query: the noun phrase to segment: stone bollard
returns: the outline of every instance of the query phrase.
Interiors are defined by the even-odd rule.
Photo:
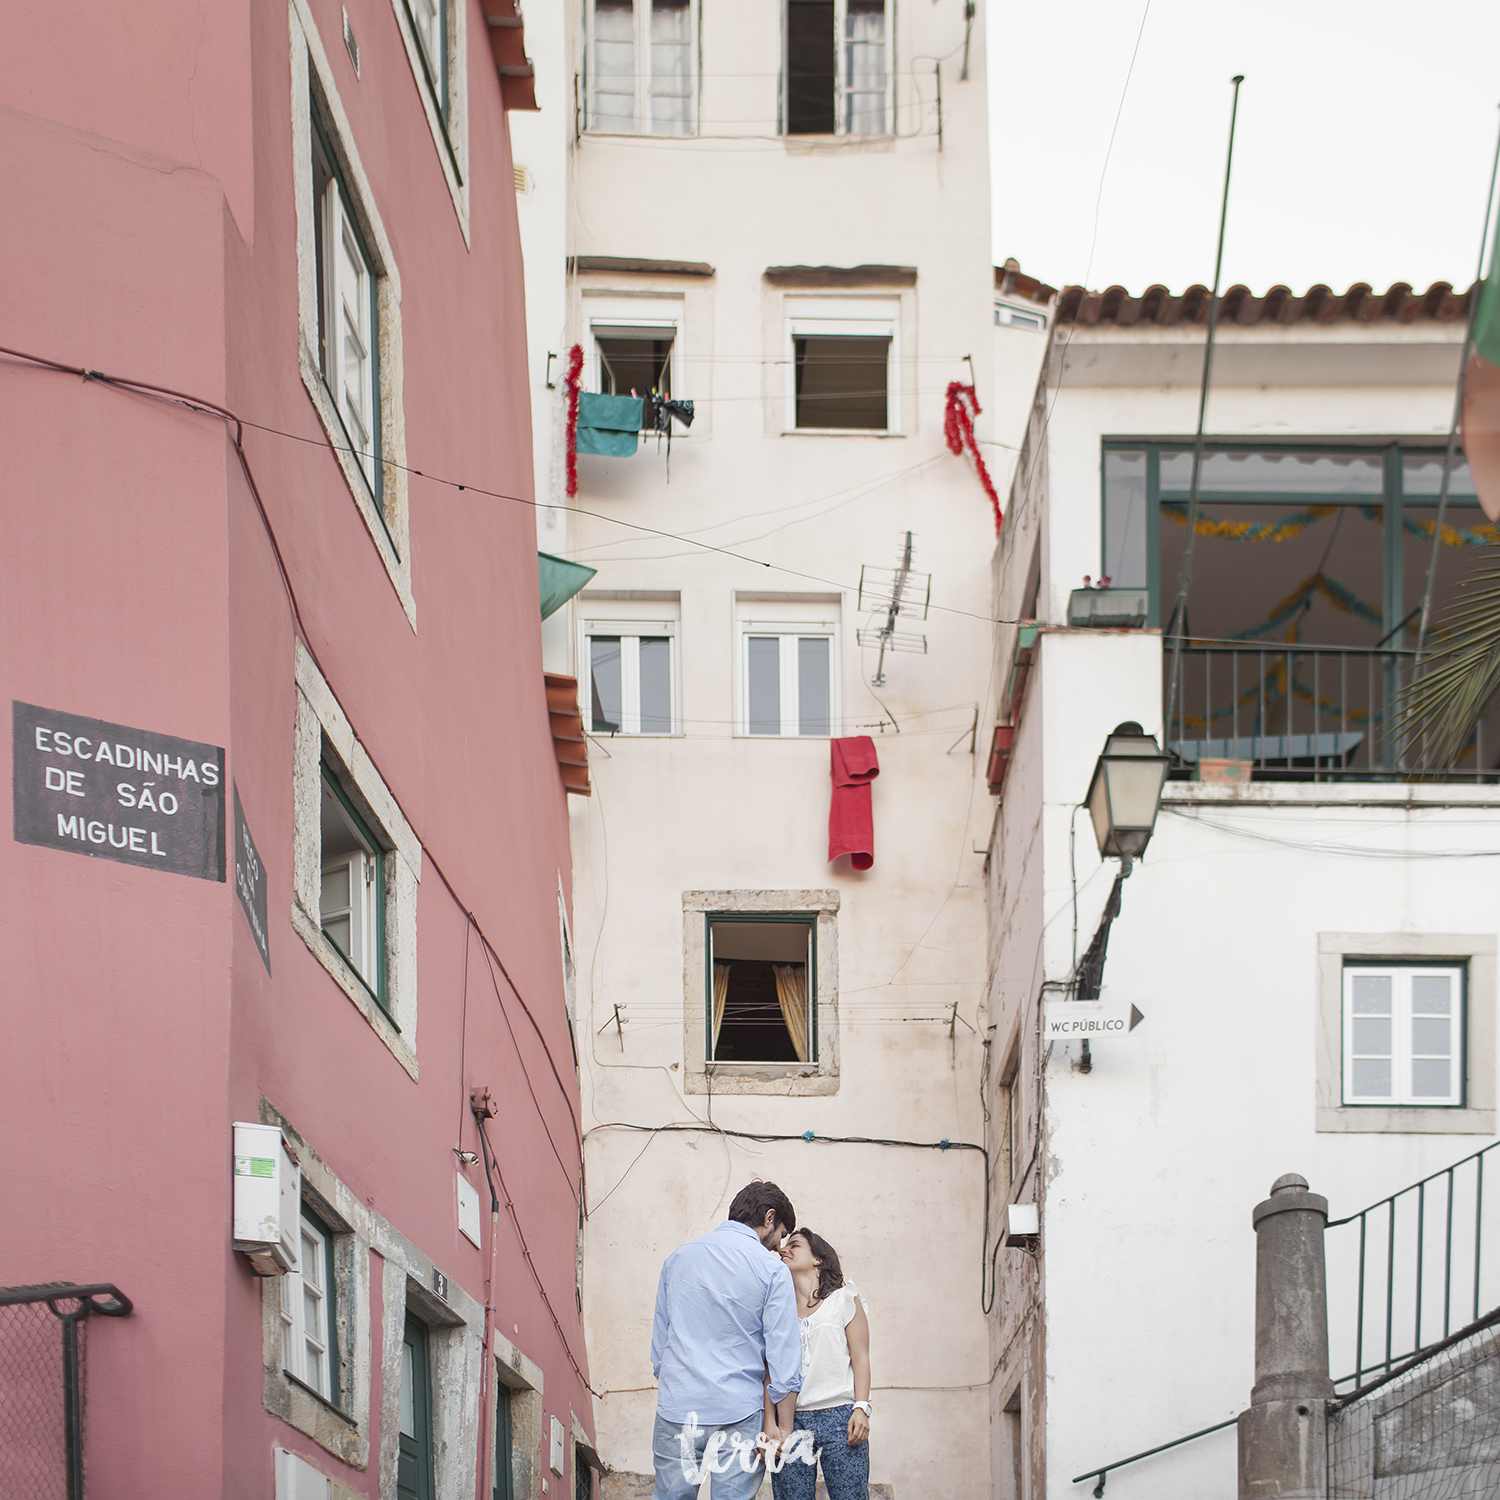
[[[1255,1207],[1252,1218],[1257,1238],[1255,1378],[1249,1409],[1238,1416],[1239,1500],[1324,1500],[1327,1494],[1326,1403],[1335,1393],[1329,1372],[1324,1234],[1328,1208],[1326,1199],[1309,1191],[1307,1181],[1289,1173],[1272,1184],[1270,1197]]]

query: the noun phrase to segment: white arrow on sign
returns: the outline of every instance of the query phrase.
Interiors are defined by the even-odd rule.
[[[1048,999],[1044,1005],[1044,1042],[1092,1040],[1127,1034],[1144,1020],[1144,1016],[1134,1004],[1126,1001],[1072,1001],[1061,999]]]

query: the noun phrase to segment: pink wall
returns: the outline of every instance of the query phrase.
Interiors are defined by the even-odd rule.
[[[221,423],[140,397],[0,359],[8,547],[0,555],[6,697],[221,745],[268,874],[272,975],[268,978],[229,880],[222,885],[8,842],[0,876],[7,941],[0,945],[0,1133],[11,1169],[0,1282],[115,1280],[136,1302],[131,1319],[94,1323],[89,1352],[90,1495],[270,1495],[274,1445],[306,1451],[358,1493],[377,1494],[375,1473],[342,1468],[261,1408],[261,1285],[228,1244],[230,1121],[255,1118],[262,1095],[282,1111],[344,1183],[483,1303],[489,1256],[487,1190],[483,1254],[458,1234],[453,1201],[455,1128],[476,1148],[466,1091],[488,1085],[502,1106],[490,1129],[533,1254],[576,1356],[585,1358],[573,1294],[578,1104],[557,947],[556,881],[569,885],[565,815],[542,691],[532,508],[410,480],[411,554],[418,632],[409,626],[300,381],[287,18],[284,5],[196,8],[155,0],[148,25],[120,29],[70,4],[0,41],[0,94],[28,112],[0,112],[0,197],[27,210],[0,216],[0,261],[10,269],[5,344],[194,393],[310,443],[251,429],[245,448],[325,675],[425,848],[418,912],[419,1083],[414,1083],[291,928],[293,626],[267,536]],[[527,499],[532,492],[521,268],[506,125],[478,4],[469,7],[471,247],[466,249],[388,0],[349,0],[362,51],[361,83],[339,43],[340,5],[316,0],[312,7],[401,273],[408,462]],[[544,1370],[547,1413],[591,1423],[588,1403],[502,1211],[495,1322]],[[507,991],[512,1038],[475,945],[464,1021],[465,907],[493,942],[543,1030],[540,1041]],[[198,48],[160,45],[192,25],[205,31]]]

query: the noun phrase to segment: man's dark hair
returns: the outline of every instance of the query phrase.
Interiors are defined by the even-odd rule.
[[[773,1182],[757,1180],[748,1184],[737,1193],[730,1206],[728,1215],[731,1220],[749,1225],[758,1232],[764,1223],[766,1212],[772,1209],[788,1234],[796,1228],[795,1210],[787,1197]]]

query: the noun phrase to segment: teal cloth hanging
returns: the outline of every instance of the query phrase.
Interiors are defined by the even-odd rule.
[[[643,421],[643,398],[582,392],[579,396],[576,447],[578,453],[618,457],[631,456],[636,452],[638,435]]]

